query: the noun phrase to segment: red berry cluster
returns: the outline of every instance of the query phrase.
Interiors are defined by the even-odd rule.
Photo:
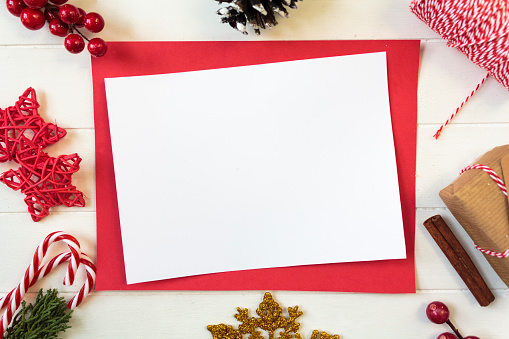
[[[449,310],[447,306],[443,303],[438,301],[434,301],[427,306],[426,311],[427,316],[430,321],[436,324],[442,324],[447,323],[451,329],[455,333],[446,332],[439,335],[436,339],[481,339],[476,336],[471,336],[463,337],[460,333],[458,329],[453,325],[449,318]]]
[[[56,36],[65,37],[64,44],[65,48],[70,52],[75,54],[83,51],[85,47],[85,40],[88,40],[88,50],[92,56],[99,57],[103,56],[107,50],[107,44],[102,38],[96,38],[88,39],[77,29],[84,27],[89,31],[93,33],[100,33],[104,27],[104,18],[99,14],[94,12],[86,13],[82,8],[78,8],[70,4],[66,4],[67,0],[6,0],[6,6],[10,13],[21,18],[22,25],[31,30],[39,30],[44,26],[46,21],[49,23],[49,31]]]

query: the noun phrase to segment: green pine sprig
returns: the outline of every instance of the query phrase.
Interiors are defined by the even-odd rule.
[[[58,333],[72,327],[67,324],[71,318],[72,310],[67,309],[66,302],[63,297],[58,297],[58,291],[55,289],[49,289],[44,295],[42,289],[40,289],[34,304],[30,304],[26,307],[26,302],[22,300],[22,309],[18,312],[13,320],[12,324],[7,330],[3,339],[46,339],[57,338]]]

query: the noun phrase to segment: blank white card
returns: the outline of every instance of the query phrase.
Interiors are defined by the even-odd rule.
[[[226,271],[314,264],[405,258],[405,246],[389,104],[385,52],[160,75],[105,79],[127,282],[134,283]]]

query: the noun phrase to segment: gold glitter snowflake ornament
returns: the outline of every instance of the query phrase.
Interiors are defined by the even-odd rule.
[[[233,316],[241,323],[236,330],[233,326],[223,324],[207,326],[207,329],[211,332],[213,339],[245,339],[244,334],[249,334],[248,339],[302,339],[303,337],[298,332],[300,325],[295,320],[304,313],[298,310],[298,306],[293,307],[288,307],[288,318],[282,315],[283,310],[268,291],[264,296],[263,300],[256,311],[257,317],[248,317],[249,309],[237,308],[238,313]],[[325,332],[320,332],[315,329],[309,339],[339,339],[339,335],[330,335]],[[263,336],[260,330],[265,330],[269,337]],[[278,329],[282,330],[275,334]]]

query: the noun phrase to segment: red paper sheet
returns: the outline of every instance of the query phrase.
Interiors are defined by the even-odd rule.
[[[414,243],[415,221],[415,178],[417,107],[417,81],[419,57],[419,41],[265,41],[261,42],[109,42],[108,52],[103,58],[92,58],[96,144],[97,228],[97,277],[96,290],[280,290],[404,293],[415,293]],[[392,119],[407,251],[407,259],[303,266],[240,271],[211,274],[128,285],[126,284],[118,209],[104,83],[104,78],[181,72],[314,58],[366,53],[387,51],[389,93]],[[246,104],[256,105],[261,104],[249,99],[251,94],[263,92],[263,88],[250,88],[248,79],[236,79],[232,86],[246,86]],[[299,88],[281,88],[281,95],[290,101],[292,96],[299,95]],[[145,184],[151,180],[149,176],[133,180],[133,185]],[[366,213],[369,213],[369,203],[383,203],[382,201],[371,201],[366,191]],[[143,112],[139,119],[150,119],[150,112]],[[139,135],[133,137],[133,143],[138,138],[151,131],[140,131]],[[274,74],[268,81],[277,81],[278,75]],[[143,159],[143,155],[133,156],[133,160]],[[179,260],[179,258],[161,258],[161,260]],[[146,265],[157,265],[157,262],[147,262]],[[164,101],[164,97],[153,99]],[[278,239],[271,239],[275,244]]]

